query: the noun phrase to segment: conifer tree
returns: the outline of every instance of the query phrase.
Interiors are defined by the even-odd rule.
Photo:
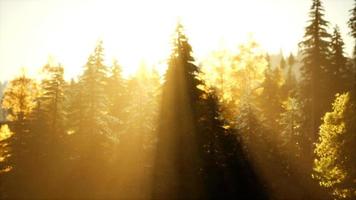
[[[332,34],[330,45],[330,61],[331,61],[329,70],[327,71],[327,75],[329,79],[329,80],[333,80],[333,87],[329,89],[331,94],[334,94],[343,92],[348,91],[351,86],[349,85],[352,81],[352,71],[349,64],[348,65],[347,59],[344,55],[344,43],[341,37],[338,26],[337,25],[334,29],[333,36]]]
[[[307,141],[305,148],[311,150],[311,144],[315,140],[318,126],[321,122],[320,119],[322,115],[326,110],[332,96],[328,96],[328,87],[331,81],[326,79],[325,72],[330,67],[329,60],[329,41],[330,35],[327,33],[328,23],[324,18],[324,9],[320,0],[313,0],[309,15],[310,19],[305,31],[304,40],[299,44],[302,52],[302,63],[301,72],[302,76],[301,87],[301,97],[304,101],[306,120],[304,126],[306,134],[305,139]]]
[[[193,64],[192,49],[183,32],[183,26],[178,23],[173,40],[173,49],[168,62],[168,69],[165,76],[165,82],[163,86],[162,102],[162,106],[158,131],[157,156],[155,162],[155,171],[153,189],[153,199],[164,199],[168,198],[173,199],[188,199],[203,198],[204,194],[203,180],[198,172],[202,165],[201,157],[199,156],[198,139],[198,133],[196,125],[198,122],[197,114],[200,100],[203,91],[196,87],[202,83],[195,77],[199,71],[197,66]]]
[[[274,131],[278,131],[278,124],[276,121],[278,118],[282,110],[281,104],[282,100],[281,87],[283,79],[282,78],[282,73],[279,67],[272,69],[270,65],[269,64],[267,68],[265,71],[265,78],[263,84],[262,82],[262,87],[263,89],[261,94],[259,97],[261,111],[264,119],[265,125],[270,129]]]
[[[235,199],[239,197],[244,197],[258,199],[265,199],[264,194],[258,182],[251,172],[247,162],[241,161],[246,158],[241,153],[242,147],[231,132],[225,131],[224,124],[219,118],[216,99],[203,90],[205,87],[203,81],[198,78],[200,71],[198,67],[193,64],[194,60],[191,53],[191,47],[182,31],[182,25],[178,24],[173,44],[174,48],[170,58],[163,88],[162,101],[162,106],[158,131],[157,156],[155,162],[155,170],[153,189],[153,199],[177,199],[216,198]],[[238,172],[232,169],[242,169]],[[239,172],[241,176],[235,175]]]
[[[117,60],[114,60],[113,64],[110,69],[110,74],[107,81],[106,92],[108,99],[109,114],[114,117],[114,121],[111,122],[111,126],[116,138],[117,139],[119,132],[122,132],[122,130],[127,113],[125,113],[125,107],[127,103],[127,93],[128,93],[126,85],[126,81],[123,79],[122,74],[122,70]]]
[[[53,66],[50,64],[44,65],[43,71],[47,77],[42,81],[41,89],[42,87],[42,94],[40,98],[42,112],[44,113],[46,121],[42,123],[46,123],[49,131],[55,135],[63,131],[64,114],[64,110],[63,106],[64,102],[64,94],[65,82],[63,77],[64,71],[63,67],[61,65]]]
[[[348,22],[348,25],[350,29],[351,29],[350,34],[354,39],[355,41],[356,39],[356,2],[354,2],[354,6],[350,11],[351,16]],[[354,40],[355,45],[354,43],[353,57],[356,58],[356,44]]]
[[[108,78],[108,69],[104,63],[104,59],[102,41],[99,41],[94,51],[89,57],[84,69],[83,75],[79,77],[78,85],[74,84],[74,89],[80,91],[75,98],[73,102],[82,104],[77,107],[73,105],[75,110],[72,111],[72,116],[77,118],[74,124],[75,125],[70,131],[73,133],[69,140],[71,163],[72,170],[80,172],[75,176],[68,177],[70,182],[65,186],[69,192],[65,193],[63,198],[98,198],[102,195],[106,194],[103,183],[106,176],[97,176],[97,172],[108,166],[112,153],[112,149],[114,133],[112,132],[110,124],[117,119],[109,114],[109,101],[105,90],[107,86]],[[86,179],[82,179],[83,175]]]

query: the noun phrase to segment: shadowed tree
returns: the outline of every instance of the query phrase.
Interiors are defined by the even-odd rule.
[[[1,168],[7,168],[11,171],[1,174],[0,178],[5,192],[0,196],[3,198],[10,198],[15,199],[28,197],[32,197],[31,182],[31,175],[33,175],[33,171],[35,166],[33,161],[34,155],[34,148],[31,146],[34,136],[33,132],[30,132],[29,123],[31,114],[36,106],[35,101],[38,94],[38,87],[34,80],[30,79],[23,74],[22,75],[12,80],[6,88],[2,102],[2,107],[8,111],[8,120],[11,121],[11,129],[14,133],[14,135],[3,142],[7,143],[8,150],[7,153],[7,159],[1,163]]]
[[[336,26],[332,35],[330,45],[330,67],[326,72],[326,73],[328,80],[332,80],[332,87],[329,87],[330,95],[347,91],[351,88],[351,84],[353,79],[353,72],[351,67],[347,59],[344,55],[344,43],[341,37],[338,26]]]
[[[312,152],[312,143],[315,141],[318,128],[321,122],[321,116],[326,111],[331,99],[334,94],[329,97],[328,88],[330,80],[326,80],[326,70],[329,70],[330,65],[329,58],[330,53],[329,50],[329,42],[330,36],[327,32],[329,22],[324,19],[324,9],[320,0],[313,0],[309,15],[309,24],[305,30],[304,39],[300,44],[302,56],[302,64],[301,71],[302,77],[300,95],[304,102],[304,112],[306,116],[305,121],[303,125],[305,134],[303,148],[308,152]]]
[[[252,171],[245,159],[235,135],[225,129],[219,118],[216,99],[203,90],[205,84],[198,77],[200,70],[193,62],[192,50],[183,31],[182,25],[178,24],[173,42],[173,51],[168,63],[168,68],[163,86],[162,103],[158,132],[157,154],[154,167],[153,194],[152,199],[210,199],[222,198],[233,199],[240,197],[263,199],[265,196]]]

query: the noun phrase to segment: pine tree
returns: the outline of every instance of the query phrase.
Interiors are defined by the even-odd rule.
[[[108,104],[109,106],[108,98],[105,91],[107,84],[108,79],[107,78],[108,70],[104,63],[103,50],[104,52],[102,41],[99,41],[93,53],[89,56],[86,66],[85,64],[84,74],[81,76],[79,81],[82,87],[83,93],[83,97],[85,100],[84,104],[85,109],[83,114],[84,124],[85,127],[83,127],[85,134],[94,135],[106,135],[111,134],[109,126],[110,116],[106,113],[108,113]]]
[[[293,54],[291,52],[288,58],[288,66],[291,67],[296,63],[296,60]]]
[[[335,198],[340,199],[353,199],[356,197],[355,182],[355,171],[354,167],[355,162],[353,154],[355,149],[354,144],[355,146],[356,137],[353,131],[355,130],[355,105],[350,99],[350,93],[346,93],[337,96],[333,105],[333,110],[326,113],[323,119],[323,123],[320,127],[319,138],[315,150],[316,158],[314,162],[314,172],[313,177],[318,180],[320,185],[326,188],[328,188]]]
[[[125,114],[124,110],[125,106],[127,103],[127,94],[126,81],[123,79],[121,66],[119,65],[117,60],[114,60],[113,64],[111,68],[110,75],[108,78],[107,88],[106,92],[108,96],[109,104],[109,114],[113,116],[117,120],[112,124],[116,124],[113,127],[114,132],[118,132],[120,131],[120,127],[124,124],[126,112]]]
[[[356,3],[355,1],[354,6],[350,11],[351,16],[348,22],[348,25],[350,29],[351,29],[350,34],[355,40],[356,38]],[[356,43],[354,44],[353,57],[356,58]]]
[[[237,199],[241,198],[252,199],[263,199],[267,198],[261,183],[257,177],[249,160],[243,148],[241,136],[238,131],[231,126],[221,115],[221,106],[219,106],[219,101],[214,88],[209,88],[203,101],[204,103],[204,113],[199,125],[201,131],[203,132],[201,141],[203,164],[202,170],[203,178],[206,186],[206,193],[209,199]]]
[[[329,75],[329,80],[333,80],[333,87],[329,89],[331,94],[334,94],[344,92],[349,90],[350,86],[349,84],[352,82],[352,71],[350,68],[349,64],[347,63],[347,59],[344,55],[344,43],[341,37],[338,26],[337,25],[334,29],[333,36],[332,34],[330,45],[330,58],[331,64],[329,69],[327,72],[328,77]]]
[[[261,111],[264,119],[265,125],[270,129],[274,131],[278,131],[278,123],[276,122],[282,110],[281,104],[282,100],[281,87],[283,81],[282,77],[282,73],[279,67],[276,67],[274,70],[269,64],[265,72],[265,78],[262,84],[263,89],[261,95],[258,97],[259,99]]]
[[[70,147],[70,164],[74,171],[81,172],[74,176],[70,177],[69,184],[66,185],[68,191],[63,198],[97,198],[107,193],[104,189],[103,181],[108,177],[103,174],[99,177],[97,172],[108,166],[112,153],[114,140],[112,139],[115,133],[112,132],[110,124],[117,120],[109,114],[109,101],[105,90],[108,82],[108,70],[104,62],[102,41],[99,41],[94,51],[89,57],[84,69],[83,75],[79,77],[78,83],[74,85],[74,90],[80,91],[75,98],[76,103],[81,103],[78,107],[72,105],[74,109],[71,113],[72,117],[77,117],[74,122],[74,127],[70,130],[72,133],[68,143]],[[83,175],[87,179],[82,179]]]
[[[63,77],[64,73],[64,68],[59,64],[55,64],[50,62],[43,67],[44,78],[40,86],[41,93],[37,100],[36,99],[37,105],[32,115],[30,131],[34,136],[31,141],[31,149],[33,149],[33,158],[36,162],[36,164],[42,166],[35,169],[32,173],[37,177],[36,180],[31,183],[33,192],[36,198],[49,198],[54,195],[56,189],[58,189],[58,181],[62,168],[56,168],[63,163],[65,156],[64,140],[66,135],[64,131],[64,122],[65,120],[64,105],[65,98],[64,91],[66,84]]]
[[[202,83],[195,77],[199,71],[197,66],[193,64],[192,49],[183,32],[183,26],[178,23],[173,40],[173,49],[168,62],[168,69],[165,76],[165,82],[163,86],[162,105],[158,130],[157,156],[154,165],[155,169],[153,191],[153,199],[176,199],[183,198],[187,199],[198,198],[203,198],[202,178],[198,173],[201,166],[201,159],[198,154],[199,150],[198,145],[198,135],[196,124],[198,123],[197,115],[199,104],[199,100],[204,92],[196,87]]]
[[[245,157],[241,153],[242,146],[231,132],[226,131],[218,113],[218,102],[204,90],[205,84],[198,78],[201,70],[193,64],[194,60],[191,54],[191,47],[182,31],[182,25],[178,24],[174,41],[174,47],[170,58],[163,88],[162,101],[162,106],[158,129],[157,155],[154,166],[156,171],[154,175],[153,194],[154,199],[172,199],[220,198],[235,199],[239,197],[247,197],[261,199],[265,198],[262,190],[247,163],[243,161]],[[242,169],[237,172],[232,169]],[[235,175],[239,172],[241,176]]]
[[[283,70],[287,67],[287,63],[283,56],[283,55],[282,53],[279,66],[281,70]]]
[[[64,94],[65,82],[63,77],[64,71],[63,67],[61,65],[55,66],[50,65],[52,64],[48,64],[44,66],[43,71],[47,77],[42,81],[41,89],[42,87],[42,95],[40,98],[42,110],[45,116],[46,121],[49,131],[55,135],[63,131],[64,111],[63,107],[64,99]]]
[[[352,85],[354,93],[356,93],[356,1],[354,4],[354,8],[350,10],[351,16],[348,22],[348,25],[350,29],[351,29],[350,34],[354,39],[354,46],[352,59],[352,63],[354,76],[353,85]]]
[[[301,98],[306,102],[303,104],[305,107],[306,123],[304,124],[305,130],[308,135],[305,136],[305,140],[311,142],[307,142],[305,148],[311,149],[311,143],[315,140],[318,126],[321,122],[319,119],[326,110],[330,100],[332,97],[328,96],[327,94],[328,87],[331,81],[325,79],[325,72],[329,67],[329,41],[330,35],[327,33],[328,23],[324,18],[324,9],[320,0],[313,0],[309,15],[310,19],[305,31],[304,40],[299,44],[301,48],[303,58],[302,59],[302,63],[301,72],[302,76],[301,87]]]

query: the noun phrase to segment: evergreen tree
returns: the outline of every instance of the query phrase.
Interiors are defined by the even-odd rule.
[[[64,128],[65,113],[64,112],[64,104],[65,98],[64,94],[65,82],[63,77],[64,71],[63,67],[59,64],[54,64],[50,62],[43,67],[44,78],[40,86],[41,92],[40,96],[36,100],[37,104],[35,110],[32,115],[32,119],[30,131],[34,136],[31,141],[33,152],[33,158],[40,167],[36,168],[33,173],[36,177],[36,180],[31,183],[34,194],[36,198],[49,198],[53,196],[59,188],[57,184],[63,169],[64,168],[56,168],[62,165],[65,156],[64,139],[65,135]]]
[[[332,97],[328,95],[328,87],[332,81],[325,79],[325,72],[329,67],[329,41],[330,35],[327,33],[328,23],[324,18],[324,9],[320,0],[313,0],[309,16],[310,17],[309,24],[306,28],[305,32],[304,39],[300,44],[303,58],[302,59],[302,63],[301,72],[302,76],[301,87],[301,97],[304,101],[306,120],[304,126],[304,132],[307,133],[304,140],[306,141],[305,148],[311,150],[311,144],[315,140],[318,126],[321,122],[319,119],[326,110],[330,100]]]
[[[354,6],[350,11],[351,16],[348,22],[348,25],[350,29],[351,29],[350,34],[355,40],[356,38],[356,3],[355,1]],[[356,58],[356,43],[354,44],[353,57]]]
[[[353,71],[354,75],[353,86],[352,85],[354,93],[356,93],[356,1],[354,4],[354,8],[350,10],[351,16],[348,22],[348,25],[350,29],[351,29],[350,34],[354,39],[354,46],[352,60]]]
[[[286,68],[287,64],[286,60],[284,58],[282,53],[281,56],[281,57],[279,66],[281,70],[284,70]]]
[[[281,104],[282,100],[281,91],[281,87],[283,79],[282,78],[282,73],[279,67],[272,69],[270,65],[269,64],[267,68],[265,71],[265,78],[263,84],[262,82],[262,87],[263,89],[261,94],[259,97],[261,111],[264,119],[265,125],[270,129],[276,132],[279,128],[278,124],[276,120],[277,120],[282,110]]]
[[[66,187],[67,191],[62,198],[104,198],[108,191],[106,190],[103,182],[108,177],[103,174],[100,176],[96,173],[108,166],[112,154],[114,140],[111,139],[115,136],[111,129],[110,124],[117,120],[109,114],[109,103],[106,90],[108,79],[107,75],[108,71],[104,63],[103,50],[102,41],[99,41],[94,51],[89,57],[87,63],[84,68],[84,73],[79,79],[78,83],[74,85],[74,90],[80,91],[75,98],[76,103],[81,103],[78,107],[73,105],[75,110],[72,111],[71,115],[76,117],[74,126],[70,131],[73,133],[69,139],[70,153],[70,165],[73,171],[79,172],[74,176],[68,177]]]
[[[64,111],[63,107],[64,101],[64,94],[65,82],[63,77],[64,71],[63,67],[61,65],[55,66],[51,66],[51,64],[44,65],[43,71],[47,77],[42,81],[41,89],[42,87],[42,95],[40,98],[42,110],[45,116],[46,121],[43,123],[47,123],[48,131],[53,133],[55,135],[63,131]]]
[[[335,198],[340,199],[353,199],[356,197],[355,182],[355,168],[354,170],[355,163],[354,154],[356,137],[354,133],[355,127],[355,106],[354,102],[350,101],[350,93],[345,93],[338,96],[333,104],[333,110],[326,113],[323,119],[324,123],[320,126],[319,139],[315,149],[316,158],[314,164],[314,172],[313,177],[318,180],[320,185],[326,188],[328,188]]]
[[[291,52],[288,58],[288,66],[291,67],[296,63],[296,60],[293,54]]]
[[[108,110],[109,104],[107,95],[105,91],[107,84],[108,80],[107,78],[108,70],[104,63],[104,59],[103,55],[104,51],[102,41],[99,41],[93,53],[89,57],[86,65],[85,66],[84,72],[79,81],[82,86],[83,94],[85,109],[82,117],[85,120],[83,129],[84,129],[85,134],[94,135],[106,135],[111,134],[109,124],[110,119],[108,114]]]
[[[178,24],[174,41],[174,48],[169,60],[165,83],[163,84],[162,105],[158,132],[157,156],[154,164],[155,169],[153,189],[153,199],[175,199],[220,198],[235,199],[239,197],[244,197],[257,199],[261,199],[265,198],[260,186],[254,176],[248,173],[251,168],[243,161],[245,157],[241,153],[241,146],[237,142],[236,137],[224,129],[217,113],[217,101],[204,91],[204,83],[198,77],[200,71],[198,67],[193,64],[194,60],[191,54],[191,47],[182,31],[182,25]],[[239,172],[237,172],[232,169],[243,169]],[[240,173],[241,177],[235,174]]]
[[[202,82],[195,77],[199,71],[198,67],[193,64],[192,49],[184,34],[182,25],[178,23],[173,41],[173,49],[168,64],[168,69],[165,76],[165,82],[163,86],[162,103],[158,133],[157,156],[154,164],[155,169],[153,189],[153,199],[190,199],[203,198],[204,194],[203,182],[202,178],[198,172],[202,165],[202,161],[199,155],[198,140],[198,133],[196,125],[198,122],[197,114],[199,105],[199,100],[204,92],[197,87]]]
[[[329,69],[327,72],[328,77],[329,75],[329,80],[333,80],[333,87],[329,89],[331,94],[334,94],[347,91],[350,87],[350,85],[349,85],[352,81],[352,71],[350,68],[349,64],[347,63],[347,59],[344,55],[344,43],[341,37],[339,30],[340,29],[336,26],[334,29],[333,36],[332,34],[330,45],[330,58],[331,64]]]
[[[111,124],[112,129],[115,134],[114,138],[118,139],[119,132],[122,132],[122,130],[127,113],[125,113],[125,109],[124,109],[127,103],[127,94],[126,81],[123,79],[121,66],[119,65],[117,60],[114,60],[113,64],[110,70],[110,76],[109,74],[106,90],[106,94],[108,95],[109,109],[109,114],[114,117],[114,121]]]

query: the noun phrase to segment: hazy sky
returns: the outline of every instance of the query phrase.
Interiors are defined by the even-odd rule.
[[[211,51],[223,45],[229,47],[234,46],[246,40],[251,33],[264,49],[272,53],[277,53],[281,49],[288,55],[290,51],[297,52],[297,44],[302,38],[308,17],[308,13],[312,0],[146,0],[116,0],[109,1],[97,0],[0,0],[0,80],[8,79],[19,73],[21,67],[26,67],[31,75],[35,74],[47,61],[49,56],[53,57],[65,66],[66,77],[76,76],[81,70],[98,39],[103,39],[108,65],[114,57],[118,59],[127,74],[134,71],[140,61],[145,60],[149,63],[163,62],[169,52],[170,39],[178,17],[183,21],[197,60],[201,59]],[[346,53],[350,55],[353,43],[352,39],[347,35],[349,31],[346,23],[349,18],[349,11],[353,5],[353,0],[323,0],[326,13],[326,19],[330,21],[332,26],[338,23],[344,39],[347,44]]]

